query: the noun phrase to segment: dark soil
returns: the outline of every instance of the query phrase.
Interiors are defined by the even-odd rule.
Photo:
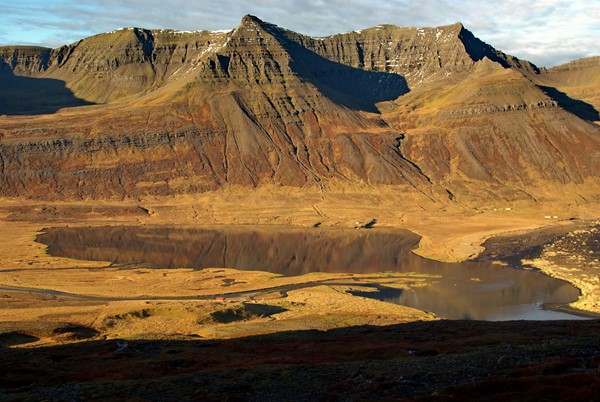
[[[554,241],[566,235],[570,232],[579,228],[587,228],[592,224],[580,221],[573,221],[572,224],[552,227],[546,227],[541,229],[529,231],[527,233],[516,235],[496,236],[483,242],[484,251],[474,261],[501,261],[514,268],[523,268],[521,260],[526,259],[531,259],[539,257],[545,245]]]
[[[90,341],[36,349],[0,349],[0,400],[248,400],[273,401],[286,400],[303,401],[326,400],[537,400],[599,400],[600,390],[600,320],[582,321],[508,322],[450,321],[424,322],[382,327],[365,326],[327,331],[302,331],[226,340],[120,340]]]

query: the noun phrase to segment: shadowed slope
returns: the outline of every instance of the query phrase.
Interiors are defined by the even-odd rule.
[[[48,78],[35,78],[16,76],[5,62],[0,58],[0,114],[7,115],[29,115],[53,113],[62,108],[88,105],[92,104],[75,96],[72,91],[67,88],[65,82],[60,80]]]
[[[544,88],[555,93],[568,110],[582,118],[593,121],[600,121],[599,113],[600,109],[600,56],[575,60],[560,66],[553,67],[543,74],[534,77],[535,82]]]
[[[540,69],[532,63],[528,61],[519,59],[495,49],[488,44],[475,37],[472,32],[466,29],[460,23],[460,31],[458,36],[471,59],[476,62],[486,58],[498,63],[506,68],[515,68],[522,71],[536,74],[540,73]]]
[[[337,103],[346,107],[377,113],[376,103],[395,99],[409,91],[406,81],[400,74],[367,71],[331,61],[297,43],[286,36],[286,31],[274,25],[265,23],[255,17],[246,16],[247,21],[258,26],[274,36],[288,53],[291,59],[290,68],[302,80],[309,82],[314,85],[324,94]]]
[[[559,106],[580,118],[584,120],[593,121],[600,121],[600,113],[591,105],[583,101],[571,98],[571,97],[555,88],[546,86],[540,86],[541,90],[557,102]]]
[[[246,400],[287,400],[310,401],[332,398],[346,400],[459,400],[478,398],[489,400],[594,400],[600,389],[598,373],[598,346],[599,321],[509,322],[504,323],[455,321],[421,322],[383,327],[366,326],[325,331],[301,331],[223,340],[124,340],[92,341],[32,349],[0,349],[1,362],[0,383],[6,397],[17,400],[62,399],[121,399],[125,396],[138,399],[225,400],[233,396]]]
[[[597,126],[591,124],[562,108],[561,104],[544,92],[518,71],[503,68],[485,57],[478,62],[470,74],[458,80],[449,81],[444,85],[423,86],[391,104],[382,106],[386,111],[383,116],[395,129],[406,131],[406,138],[402,143],[402,150],[405,156],[415,162],[433,182],[441,183],[456,195],[506,200],[539,196],[550,183],[562,184],[581,183],[597,176],[600,166],[600,139]],[[594,186],[581,189],[586,192]],[[559,191],[555,185],[551,191]],[[581,193],[582,198],[590,195]]]

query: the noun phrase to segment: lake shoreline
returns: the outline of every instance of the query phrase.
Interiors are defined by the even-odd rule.
[[[565,282],[555,283],[546,275],[538,277],[533,273],[490,265],[489,257],[464,263],[447,263],[424,258],[412,252],[419,242],[418,236],[407,230],[387,227],[356,230],[345,228],[306,228],[294,226],[238,225],[229,227],[225,225],[191,227],[145,226],[56,227],[47,230],[36,240],[47,245],[50,256],[82,260],[108,261],[112,266],[130,270],[136,267],[155,269],[189,269],[198,270],[214,267],[226,267],[241,271],[266,271],[287,277],[303,276],[310,273],[337,275],[374,275],[369,283],[355,284],[365,290],[349,290],[351,294],[429,311],[447,319],[509,320],[522,319],[569,319],[569,310],[563,310],[554,317],[552,313],[558,310],[546,309],[542,314],[537,306],[544,304],[569,303],[576,300],[581,292],[567,289]],[[385,285],[386,272],[401,275],[412,273],[423,278],[424,287],[411,287],[410,291],[402,291]],[[506,237],[497,242],[497,248],[511,256],[506,246],[512,238]]]
[[[576,220],[559,227],[542,228],[531,231],[498,236],[487,240],[483,244],[486,250],[478,256],[478,260],[498,261],[509,266],[516,268],[534,269],[549,276],[569,282],[579,289],[581,294],[578,300],[566,306],[563,310],[581,311],[591,313],[594,318],[600,314],[600,297],[598,293],[600,285],[592,279],[600,273],[600,265],[597,257],[599,250],[591,250],[589,242],[580,240],[578,245],[572,243],[560,250],[556,250],[557,243],[563,243],[576,236],[589,235],[598,231],[599,221],[595,219],[587,220]],[[505,252],[508,248],[516,252],[509,255]],[[557,258],[557,255],[564,255],[569,258]],[[591,280],[581,279],[587,277]]]
[[[442,206],[448,210],[399,209],[394,202],[366,208],[365,199],[351,200],[346,196],[292,197],[257,212],[257,197],[264,201],[273,197],[250,192],[248,196],[217,194],[214,199],[205,195],[164,200],[144,201],[134,200],[91,202],[43,202],[32,200],[0,199],[0,286],[46,288],[95,296],[118,296],[119,292],[143,298],[149,291],[166,296],[175,292],[182,295],[217,294],[209,288],[230,292],[252,291],[263,286],[258,284],[282,285],[298,283],[288,279],[283,281],[268,273],[238,273],[227,270],[208,270],[205,275],[190,276],[190,270],[151,270],[140,268],[128,274],[104,261],[82,261],[47,256],[45,246],[34,241],[42,228],[58,226],[136,226],[173,225],[187,226],[238,225],[245,228],[255,225],[309,229],[318,222],[321,230],[350,229],[359,221],[378,220],[373,231],[405,229],[423,236],[415,253],[434,260],[449,261],[465,260],[478,254],[484,239],[503,234],[509,235],[542,227],[561,227],[572,224],[570,219],[548,220],[534,216],[530,207],[467,212],[463,208]],[[226,326],[215,325],[211,336],[224,337],[225,332],[242,336],[264,331],[280,331],[292,328],[321,329],[363,324],[382,325],[402,321],[415,321],[437,319],[430,314],[382,302],[362,300],[362,310],[354,307],[359,298],[344,294],[345,289],[328,286],[291,291],[287,301],[278,293],[263,295],[258,302],[273,303],[290,311],[277,316],[286,318],[265,322],[259,317]],[[3,318],[11,328],[21,319],[35,322],[42,317],[54,317],[55,322],[71,322],[78,325],[93,323],[97,329],[114,321],[114,335],[143,334],[146,329],[166,325],[166,333],[175,328],[189,328],[192,333],[198,324],[155,313],[150,319],[138,320],[145,315],[144,302],[110,302],[103,308],[95,302],[80,303],[59,297],[19,296],[7,294],[0,302]],[[237,301],[218,302],[207,300],[197,305],[185,305],[196,314],[207,314],[229,306]],[[569,212],[583,221],[600,215],[594,206]],[[327,312],[328,301],[339,299],[340,306]],[[393,280],[414,284],[416,279],[404,277]],[[167,303],[174,312],[182,309],[176,302]],[[97,284],[104,284],[106,293],[98,294]],[[343,199],[347,208],[334,205]],[[148,291],[137,291],[134,287],[146,282],[141,288]]]

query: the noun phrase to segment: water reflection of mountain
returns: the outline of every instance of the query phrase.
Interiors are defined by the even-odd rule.
[[[55,228],[38,237],[38,241],[47,244],[51,255],[87,260],[109,261],[122,264],[138,263],[159,268],[189,268],[228,267],[243,270],[261,270],[289,276],[318,272],[374,273],[391,271],[398,272],[413,272],[431,277],[425,287],[404,291],[382,287],[379,291],[356,295],[375,298],[434,312],[443,317],[461,319],[505,319],[530,318],[570,318],[549,312],[540,315],[538,306],[545,303],[566,303],[577,299],[579,291],[569,284],[538,273],[502,267],[486,262],[471,262],[447,264],[419,257],[410,251],[418,244],[419,237],[409,231],[393,230],[287,229],[261,228],[185,229],[176,228],[103,227],[99,228]]]
[[[311,272],[336,272],[369,273],[385,271],[412,271],[420,269],[420,265],[433,263],[409,252],[417,245],[419,237],[407,231],[393,233],[373,231],[330,230],[256,229],[230,228],[219,230],[152,228],[103,227],[99,228],[55,228],[40,236],[37,240],[48,245],[50,254],[79,259],[108,261],[125,264],[143,262],[155,267],[168,268],[192,268],[227,267],[243,270],[262,270],[289,276],[301,275]],[[445,265],[433,262],[434,265]]]

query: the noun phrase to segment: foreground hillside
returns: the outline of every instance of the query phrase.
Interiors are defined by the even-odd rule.
[[[304,331],[228,340],[191,340],[97,341],[43,348],[32,353],[27,349],[0,349],[1,365],[0,383],[6,400],[114,400],[123,398],[154,401],[167,400],[256,400],[267,401],[292,400],[303,401],[326,400],[415,400],[424,401],[487,400],[494,401],[517,400],[551,400],[555,401],[596,400],[600,389],[599,367],[600,357],[598,348],[600,325],[598,321],[532,323],[528,322],[493,323],[436,321],[375,328],[367,326],[323,332]]]
[[[383,26],[322,38],[310,38],[246,16],[235,30],[223,32],[125,29],[92,37],[59,49],[8,47],[0,49],[2,80],[8,84],[0,92],[0,106],[5,115],[0,121],[0,191],[2,196],[50,199],[93,199],[194,194],[234,186],[255,188],[275,185],[331,191],[392,186],[408,198],[423,197],[435,203],[466,203],[480,206],[483,202],[524,200],[586,202],[599,199],[600,141],[594,77],[595,59],[548,71],[505,54],[478,40],[460,24],[424,29]]]

